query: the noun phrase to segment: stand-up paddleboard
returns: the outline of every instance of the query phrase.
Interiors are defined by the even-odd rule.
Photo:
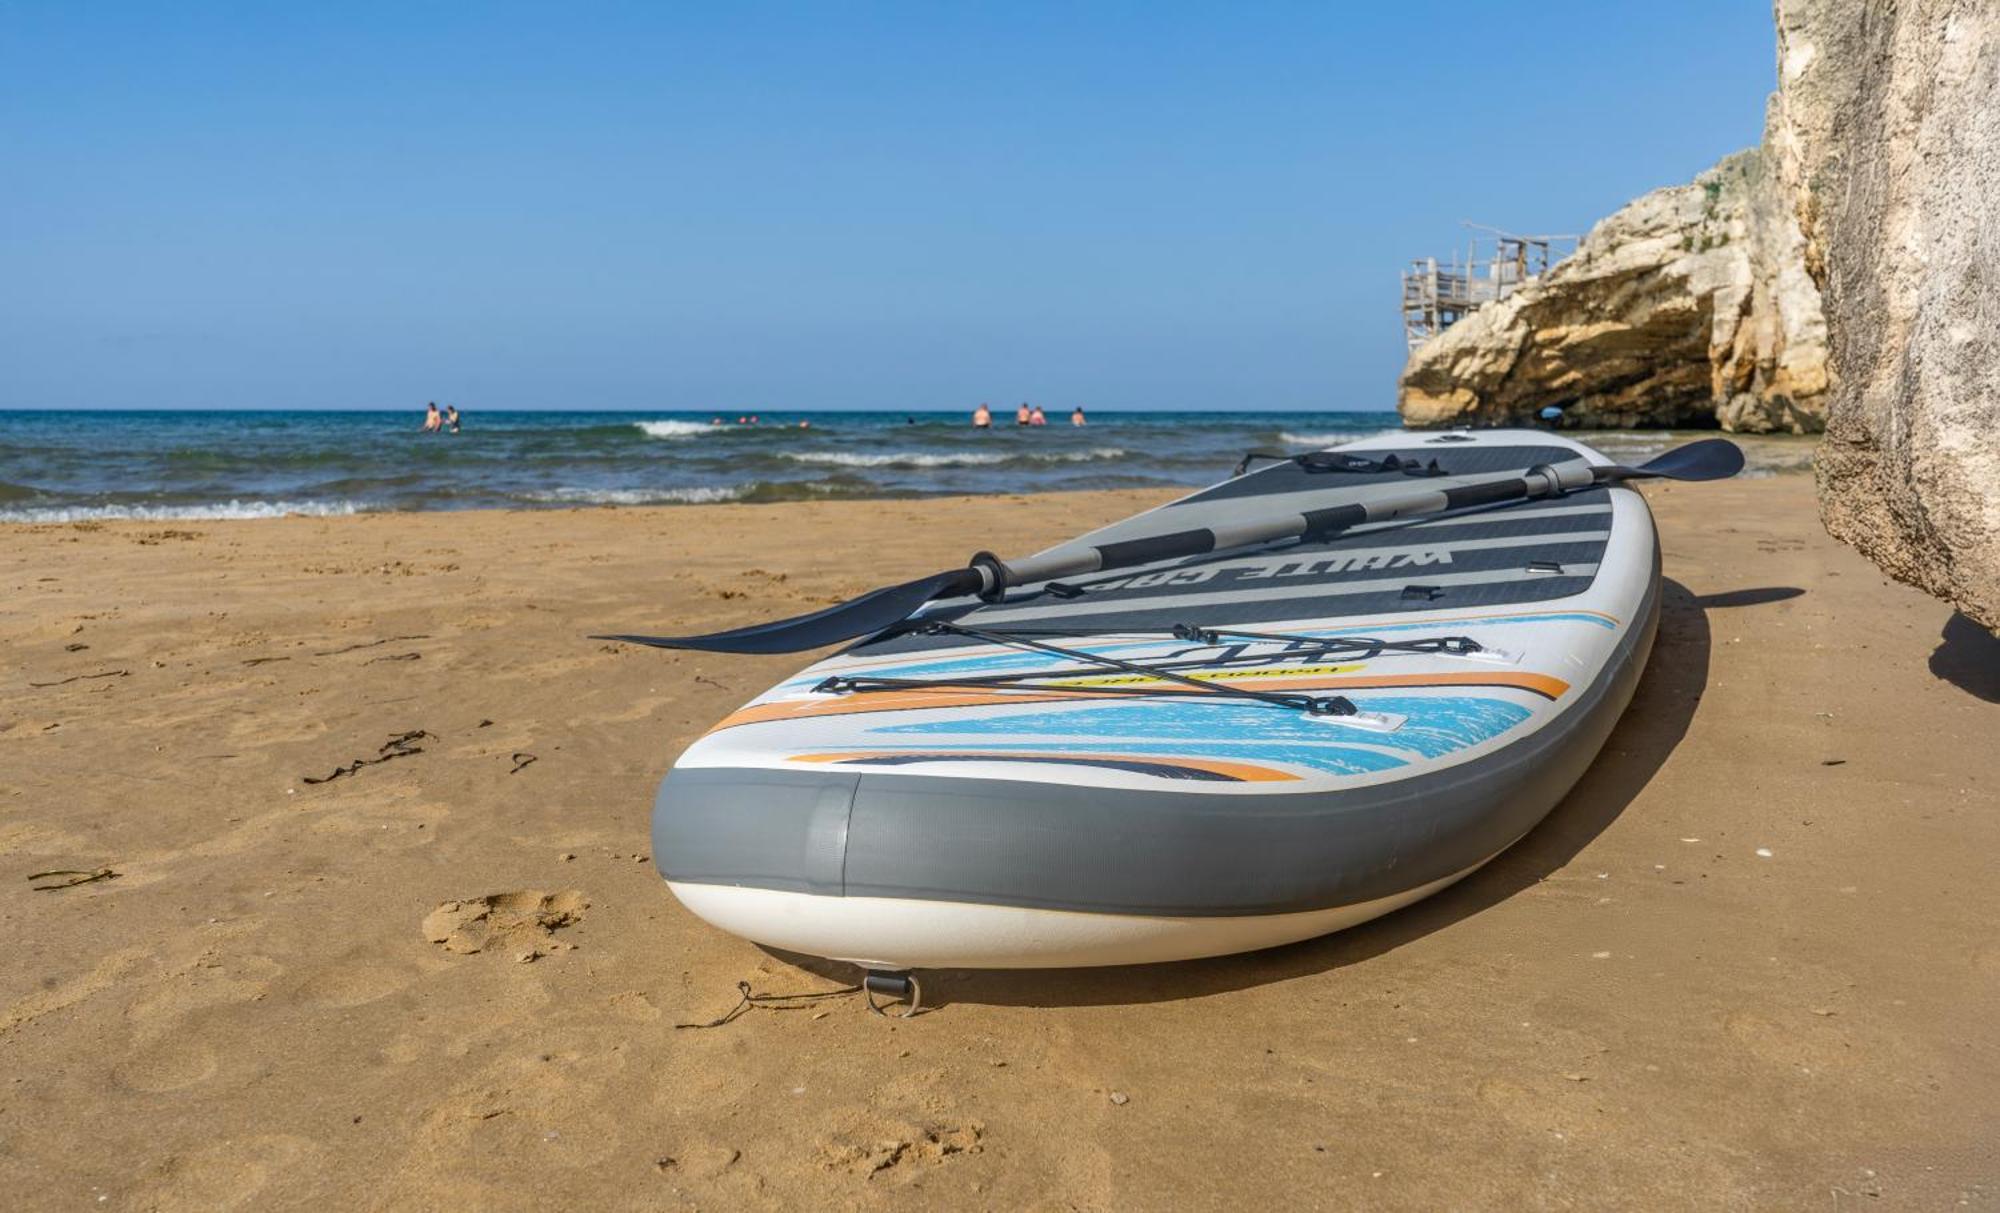
[[[1268,947],[1348,927],[1413,902],[1473,872],[1537,824],[1587,768],[1630,699],[1652,645],[1659,609],[1659,547],[1647,504],[1622,478],[1713,479],[1741,467],[1735,448],[1709,441],[1627,470],[1586,446],[1539,431],[1388,436],[1271,464],[1009,566],[981,554],[987,594],[924,602],[933,580],[892,588],[803,620],[657,644],[772,652],[771,631],[823,644],[820,629],[882,609],[906,620],[783,681],[723,720],[679,757],[657,795],[654,858],[676,896],[702,919],[763,944],[882,969],[1107,965],[1185,959]],[[1099,570],[1029,581],[1035,570]]]

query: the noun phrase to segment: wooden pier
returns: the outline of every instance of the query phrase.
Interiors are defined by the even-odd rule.
[[[1485,304],[1507,297],[1518,287],[1537,278],[1575,249],[1577,235],[1520,235],[1469,222],[1463,225],[1475,233],[1468,241],[1462,262],[1455,251],[1446,262],[1433,257],[1414,260],[1402,274],[1402,312],[1407,345],[1414,349]]]

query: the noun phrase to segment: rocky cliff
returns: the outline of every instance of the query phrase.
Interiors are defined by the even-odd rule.
[[[1591,427],[1707,425],[1748,432],[1820,430],[1827,382],[1825,324],[1791,203],[1762,148],[1733,154],[1689,183],[1648,193],[1597,224],[1568,259],[1500,302],[1485,306],[1413,352],[1399,384],[1399,409],[1409,426],[1521,423],[1552,405],[1564,410],[1564,425]]]
[[[1864,552],[1892,575],[1955,602],[1966,615],[2000,631],[2000,9],[1989,0],[1906,0],[1891,6],[1862,0],[1778,0],[1779,82],[1770,141],[1777,174],[1789,185],[1806,239],[1806,263],[1825,293],[1835,383],[1816,469],[1822,514],[1829,531]]]

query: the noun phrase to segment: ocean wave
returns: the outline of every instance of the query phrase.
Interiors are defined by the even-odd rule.
[[[693,486],[667,489],[612,489],[567,487],[521,494],[522,499],[553,504],[602,505],[702,504],[740,500],[752,486]]]
[[[1122,448],[1102,447],[1083,451],[1045,452],[957,452],[935,453],[912,452],[870,453],[838,452],[781,452],[780,458],[812,465],[866,468],[929,468],[991,466],[1012,463],[1077,463],[1124,458],[1128,452]]]
[[[650,438],[675,439],[694,437],[714,431],[720,431],[723,427],[698,422],[671,420],[652,420],[632,423]]]
[[[144,505],[60,506],[0,509],[0,522],[29,523],[68,523],[90,521],[207,521],[270,518],[298,515],[323,517],[352,515],[380,509],[374,503],[351,501],[251,501],[233,500],[226,503],[148,506]]]
[[[835,475],[820,481],[774,481],[758,480],[731,486],[691,486],[661,489],[628,489],[567,487],[518,494],[515,500],[553,505],[651,506],[656,505],[705,504],[735,502],[758,504],[842,497],[865,498],[909,495],[884,489],[864,479]]]
[[[1278,441],[1286,446],[1306,447],[1321,449],[1373,438],[1405,434],[1399,427],[1372,431],[1357,431],[1320,434],[1304,434],[1282,431],[1278,434]]]

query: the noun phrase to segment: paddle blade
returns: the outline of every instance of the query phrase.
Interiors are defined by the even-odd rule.
[[[706,635],[675,637],[628,635],[595,636],[591,638],[668,648],[727,653],[761,655],[798,652],[818,648],[881,631],[903,621],[931,599],[977,592],[982,583],[978,570],[967,568],[952,570],[902,584],[878,589],[849,601],[809,614]]]
[[[1686,481],[1706,481],[1723,479],[1736,475],[1745,465],[1744,455],[1735,443],[1725,439],[1715,438],[1693,442],[1666,452],[1629,471],[1638,475]]]

